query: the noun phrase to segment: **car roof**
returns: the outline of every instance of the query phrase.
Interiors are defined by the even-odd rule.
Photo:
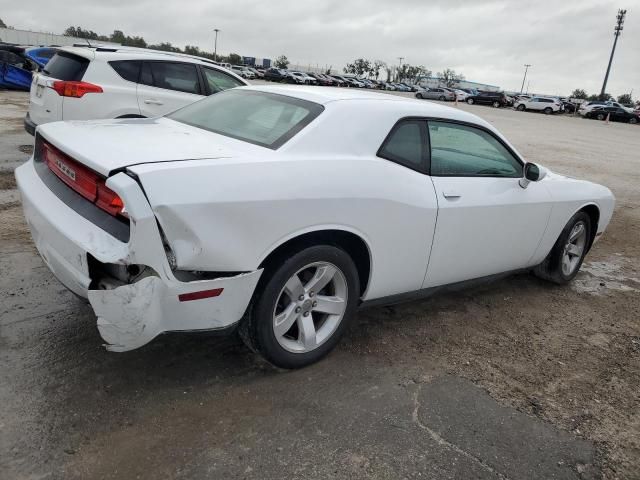
[[[485,126],[489,126],[488,122],[475,115],[465,111],[435,103],[386,93],[355,89],[335,89],[317,86],[277,85],[253,85],[244,87],[237,87],[238,89],[278,94],[305,100],[324,105],[336,102],[363,100],[373,100],[395,105],[398,111],[411,111],[420,116],[458,120]]]
[[[171,58],[224,68],[212,60],[196,56],[173,52],[133,47],[127,47],[107,45],[75,46],[69,47],[59,47],[57,50],[74,54],[86,58],[93,61],[98,55],[107,57],[114,60],[124,57],[131,60],[138,59],[145,59],[154,60]]]

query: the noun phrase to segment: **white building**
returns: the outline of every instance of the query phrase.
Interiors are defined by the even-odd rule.
[[[57,35],[52,33],[38,32],[8,28],[0,28],[0,41],[3,42],[21,45],[46,46],[68,46],[76,44],[86,44],[87,40],[75,37],[70,37],[62,35]],[[117,43],[101,41],[89,40],[89,42],[101,45],[121,45]]]

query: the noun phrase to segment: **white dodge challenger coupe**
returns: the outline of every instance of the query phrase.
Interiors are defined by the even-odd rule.
[[[98,328],[110,351],[138,349],[163,332],[238,328],[245,342],[274,365],[295,369],[319,360],[336,345],[359,306],[418,298],[440,287],[527,268],[545,279],[561,284],[574,279],[586,254],[605,229],[614,211],[614,195],[603,186],[551,173],[543,167],[525,161],[498,131],[480,118],[457,109],[379,93],[316,87],[260,87],[230,89],[159,118],[50,123],[37,128],[34,157],[15,171],[25,213],[36,246],[51,271],[66,287],[90,302],[96,314]]]

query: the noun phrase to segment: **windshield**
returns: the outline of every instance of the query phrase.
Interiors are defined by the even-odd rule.
[[[238,89],[218,93],[167,115],[170,119],[219,134],[276,150],[301,130],[320,114],[325,109],[322,105],[292,97],[271,93]]]

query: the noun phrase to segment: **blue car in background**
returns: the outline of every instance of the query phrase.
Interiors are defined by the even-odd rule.
[[[32,79],[32,73],[43,68],[56,51],[54,47],[28,47],[4,44],[0,44],[0,89],[29,90]]]

